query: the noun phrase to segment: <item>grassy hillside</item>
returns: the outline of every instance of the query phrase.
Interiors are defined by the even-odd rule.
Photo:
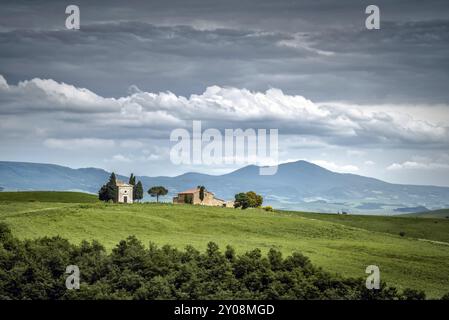
[[[383,216],[349,215],[295,212],[293,211],[289,214],[294,214],[303,217],[342,224],[348,226],[359,228],[372,231],[388,233],[394,235],[398,235],[402,234],[406,237],[446,242],[449,242],[449,219],[443,219],[436,217],[429,219],[422,219],[420,215],[413,216],[411,215],[405,215],[389,217]]]
[[[240,252],[253,249],[257,247],[265,251],[271,248],[276,248],[287,254],[297,250],[311,258],[312,262],[330,271],[346,276],[365,277],[365,267],[372,264],[380,266],[382,279],[400,288],[409,287],[425,290],[428,295],[437,297],[449,291],[449,246],[411,238],[398,236],[395,231],[390,233],[373,230],[374,220],[359,224],[355,227],[346,220],[337,221],[329,218],[318,219],[316,214],[284,212],[266,212],[262,210],[240,210],[183,205],[154,204],[117,205],[100,203],[14,202],[0,202],[0,219],[9,225],[16,236],[22,239],[59,235],[75,243],[79,243],[82,239],[97,239],[110,249],[120,240],[134,234],[145,243],[170,244],[183,249],[188,243],[203,251],[208,241],[217,242],[223,249],[226,244],[231,244]]]
[[[447,209],[443,209],[430,211],[415,213],[411,213],[403,216],[413,217],[426,218],[433,218],[433,219],[437,218],[441,219],[441,218],[449,220],[449,208]]]
[[[71,203],[91,203],[99,201],[96,195],[78,192],[52,191],[22,191],[20,192],[0,192],[0,201],[4,202],[5,201],[21,202],[25,201],[36,202],[48,202]]]

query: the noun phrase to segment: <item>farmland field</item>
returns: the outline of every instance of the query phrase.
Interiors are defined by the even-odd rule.
[[[88,201],[81,202],[80,197],[74,193],[72,203],[69,196],[63,197],[65,202],[50,202],[51,195],[39,195],[44,201],[27,201],[26,196],[6,197],[0,198],[0,222],[7,223],[16,237],[24,239],[59,235],[76,244],[84,240],[98,239],[109,251],[121,240],[133,234],[144,243],[169,244],[179,248],[192,245],[203,251],[209,241],[214,241],[223,249],[228,244],[234,246],[238,252],[259,248],[265,251],[271,248],[280,249],[285,255],[298,251],[309,257],[313,263],[331,272],[353,277],[366,277],[365,268],[369,265],[376,265],[380,267],[382,280],[399,288],[407,287],[424,290],[429,297],[439,297],[449,291],[449,222],[443,219],[438,220],[403,217],[342,216],[295,212],[268,212],[258,209],[239,210],[198,206],[147,203],[128,205],[110,204]],[[57,193],[51,194],[58,199]]]

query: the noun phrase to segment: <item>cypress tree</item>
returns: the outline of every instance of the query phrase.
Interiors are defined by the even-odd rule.
[[[134,189],[133,190],[133,196],[135,200],[139,200],[143,199],[143,186],[141,182],[142,181],[138,181],[138,182]]]
[[[108,200],[117,201],[117,191],[116,180],[116,176],[114,172],[112,172],[108,183],[107,184],[107,196]]]

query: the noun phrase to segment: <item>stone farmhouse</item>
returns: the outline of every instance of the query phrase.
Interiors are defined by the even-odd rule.
[[[117,190],[117,202],[120,203],[133,203],[133,185],[127,184],[121,181],[117,180],[116,182]]]
[[[210,206],[229,207],[233,207],[234,203],[233,201],[226,201],[215,197],[214,193],[204,189],[204,198],[202,202],[200,199],[200,188],[193,188],[181,192],[175,197],[173,199],[173,204],[186,204],[203,205]]]

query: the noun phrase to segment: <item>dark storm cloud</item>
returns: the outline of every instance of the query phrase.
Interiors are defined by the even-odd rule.
[[[170,90],[178,94],[201,93],[209,85],[229,86],[259,90],[277,87],[290,94],[300,94],[310,99],[323,101],[338,100],[362,103],[448,103],[449,97],[445,85],[448,81],[449,50],[447,10],[449,5],[448,1],[376,1],[381,10],[381,31],[364,30],[364,9],[371,1],[349,1],[206,1],[136,1],[78,2],[81,9],[81,31],[64,30],[65,7],[68,3],[57,1],[18,1],[2,3],[0,20],[0,71],[11,83],[35,77],[50,78],[88,88],[105,96],[119,96],[125,94],[130,84],[151,92]]]
[[[324,0],[293,1],[255,0],[176,0],[152,1],[118,0],[98,1],[76,0],[81,10],[81,31],[65,30],[65,9],[72,1],[15,0],[0,2],[0,153],[11,160],[55,162],[76,166],[107,166],[111,170],[130,167],[130,161],[147,174],[183,172],[188,169],[168,166],[166,146],[171,128],[190,128],[192,120],[202,120],[204,128],[280,128],[283,160],[302,158],[320,159],[321,163],[340,163],[342,168],[359,167],[362,173],[381,177],[385,168],[389,165],[388,178],[407,168],[438,168],[446,161],[449,137],[449,89],[449,2],[445,0],[356,0],[346,1]],[[364,28],[366,5],[377,4],[381,11],[381,30],[369,31]],[[436,171],[425,180],[420,175],[408,174],[400,182],[447,182],[449,170]],[[356,154],[365,154],[366,158],[344,157],[349,148]],[[148,166],[148,160],[160,158],[161,164]],[[132,150],[130,141],[137,141],[133,148],[145,149],[144,154]],[[371,163],[369,171],[362,171],[366,163]],[[116,168],[123,159],[126,166]],[[416,155],[429,157],[423,160]]]

